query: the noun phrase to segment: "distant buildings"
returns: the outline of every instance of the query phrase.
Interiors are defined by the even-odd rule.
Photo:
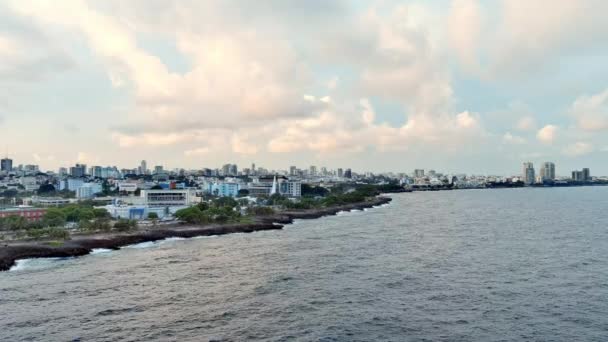
[[[425,176],[425,173],[423,169],[415,169],[414,172],[414,177],[417,178],[421,178]]]
[[[142,160],[139,167],[138,168],[138,174],[140,175],[144,175],[148,174],[147,164],[146,160]]]
[[[591,181],[591,177],[589,168],[584,168],[580,171],[572,171],[572,180],[578,182],[586,182]]]
[[[24,218],[28,221],[41,221],[46,211],[46,209],[30,207],[26,206],[18,206],[20,207],[6,208],[0,208],[0,218],[5,218],[11,216],[19,216]]]
[[[531,185],[535,183],[535,172],[534,167],[532,162],[524,162],[523,165],[522,179],[525,185]]]
[[[75,166],[71,167],[70,168],[70,175],[73,177],[84,177],[86,174],[86,165],[84,164],[76,164]]]
[[[556,177],[555,172],[555,164],[551,162],[545,162],[541,165],[540,172],[540,179],[542,182],[551,181],[555,180]]]
[[[142,190],[140,195],[143,199],[144,204],[153,207],[187,206],[194,204],[196,195],[195,191],[192,189],[185,189],[181,190],[177,189],[172,189],[168,190]]]
[[[349,168],[345,170],[344,174],[344,178],[346,178],[351,179],[352,177],[352,172],[350,168]]]
[[[13,160],[8,158],[4,158],[0,160],[0,171],[7,172],[11,172],[13,169]]]

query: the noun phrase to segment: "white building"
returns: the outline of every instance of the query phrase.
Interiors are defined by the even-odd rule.
[[[169,208],[163,207],[135,206],[137,205],[119,205],[113,204],[102,207],[107,210],[111,217],[115,219],[129,219],[138,220],[147,219],[150,213],[156,213],[157,216],[162,219],[162,218],[169,217],[177,211],[187,207],[173,207]]]
[[[61,180],[59,183],[59,190],[63,190],[76,191],[79,187],[83,186],[85,182],[81,179],[77,178],[66,178],[68,179]]]
[[[197,202],[196,191],[192,189],[174,189],[170,190],[142,190],[140,196],[143,200],[144,204],[150,207],[161,207],[184,206],[190,206]]]
[[[102,192],[102,188],[101,184],[97,183],[85,183],[80,187],[76,189],[76,198],[81,199],[88,199],[92,198],[98,193]]]
[[[133,183],[123,182],[118,184],[119,191],[124,192],[134,192],[138,189],[138,185],[137,183]]]
[[[545,162],[541,165],[540,172],[540,177],[541,181],[551,181],[555,180],[556,176],[555,175],[555,164],[551,162]]]
[[[38,190],[39,186],[38,185],[35,177],[21,177],[20,179],[20,183],[24,188],[27,191],[33,191]]]
[[[535,183],[535,171],[532,162],[524,162],[523,165],[522,179],[526,185],[530,185]]]
[[[203,182],[202,187],[203,192],[217,196],[222,197],[236,197],[240,189],[242,188],[241,183],[234,181],[219,181],[208,182]]]

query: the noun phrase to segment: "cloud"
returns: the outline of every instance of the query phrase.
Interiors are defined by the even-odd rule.
[[[89,165],[99,164],[100,162],[100,158],[96,156],[93,156],[88,153],[84,152],[78,152],[77,157],[77,162],[82,164]]]
[[[536,136],[539,141],[544,144],[552,144],[556,138],[557,137],[558,127],[554,125],[546,125],[538,131]]]
[[[564,154],[571,157],[575,157],[585,155],[591,153],[594,149],[593,145],[587,142],[577,142],[575,143],[570,145],[563,149],[563,154]]]
[[[56,159],[54,155],[46,155],[38,153],[33,153],[32,156],[35,162],[39,163],[42,162],[46,162],[53,161]]]
[[[62,72],[70,69],[75,66],[73,61],[61,47],[48,39],[42,28],[34,24],[26,17],[12,10],[6,6],[0,5],[0,84],[9,84],[15,86],[25,82],[39,81],[50,74]]]
[[[516,124],[516,128],[521,131],[530,131],[535,129],[536,127],[536,122],[534,118],[530,116],[526,116],[519,119]]]
[[[596,132],[608,130],[608,88],[602,92],[591,96],[584,95],[577,98],[571,107],[570,112],[572,116],[576,119],[579,128],[585,131]]]
[[[198,147],[200,148],[191,149],[184,151],[184,155],[189,157],[193,156],[197,156],[204,155],[210,152],[209,147]]]
[[[463,67],[467,70],[476,73],[480,67],[479,62],[478,50],[482,24],[482,15],[478,0],[454,0],[451,5],[450,12],[448,15],[447,33],[449,46],[455,51],[458,58]]]
[[[504,143],[518,145],[524,144],[527,142],[526,139],[520,136],[514,135],[509,132],[508,132],[503,135],[503,139],[502,139]]]

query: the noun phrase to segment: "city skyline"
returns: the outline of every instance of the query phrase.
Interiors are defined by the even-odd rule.
[[[252,161],[271,169],[288,169],[290,165],[342,168],[374,172],[410,172],[417,168],[441,170],[447,173],[518,175],[523,161],[556,163],[556,175],[565,176],[586,166],[599,175],[608,173],[608,70],[605,65],[608,49],[597,42],[605,40],[608,26],[602,15],[608,8],[608,3],[595,0],[567,1],[507,1],[491,3],[471,0],[403,1],[362,2],[356,1],[308,1],[295,6],[277,0],[255,5],[249,2],[95,1],[42,2],[9,0],[0,4],[0,84],[5,90],[0,97],[0,148],[19,164],[34,164],[52,170],[77,164],[135,166],[143,159],[154,165],[192,169],[233,163],[248,166]]]

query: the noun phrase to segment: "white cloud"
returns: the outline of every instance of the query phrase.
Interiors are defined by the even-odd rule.
[[[530,116],[526,116],[521,118],[517,121],[516,128],[521,131],[530,131],[535,129],[536,127],[536,122],[534,118]]]
[[[524,144],[527,142],[526,139],[520,136],[514,135],[509,132],[508,132],[503,135],[503,142],[509,144],[519,145]]]
[[[571,113],[577,121],[577,124],[579,128],[585,131],[595,132],[608,130],[608,88],[601,93],[590,96],[582,96],[576,99],[570,110]]]
[[[546,125],[538,131],[536,136],[539,141],[544,144],[552,144],[556,138],[557,137],[558,127],[554,125]]]
[[[577,142],[575,143],[570,145],[566,147],[563,151],[564,154],[568,156],[573,157],[585,155],[591,153],[594,149],[593,145],[587,142]]]
[[[187,150],[184,151],[184,155],[189,157],[196,156],[200,156],[209,153],[209,147],[198,147],[200,148],[196,148]]]
[[[100,163],[100,159],[98,156],[94,156],[88,153],[84,152],[78,152],[77,157],[77,162],[82,164],[91,165],[98,164]]]
[[[454,0],[451,5],[450,12],[448,16],[447,34],[449,38],[450,47],[456,52],[460,62],[466,70],[473,72],[478,72],[480,67],[478,57],[478,50],[482,24],[482,18],[481,9],[477,0]]]

